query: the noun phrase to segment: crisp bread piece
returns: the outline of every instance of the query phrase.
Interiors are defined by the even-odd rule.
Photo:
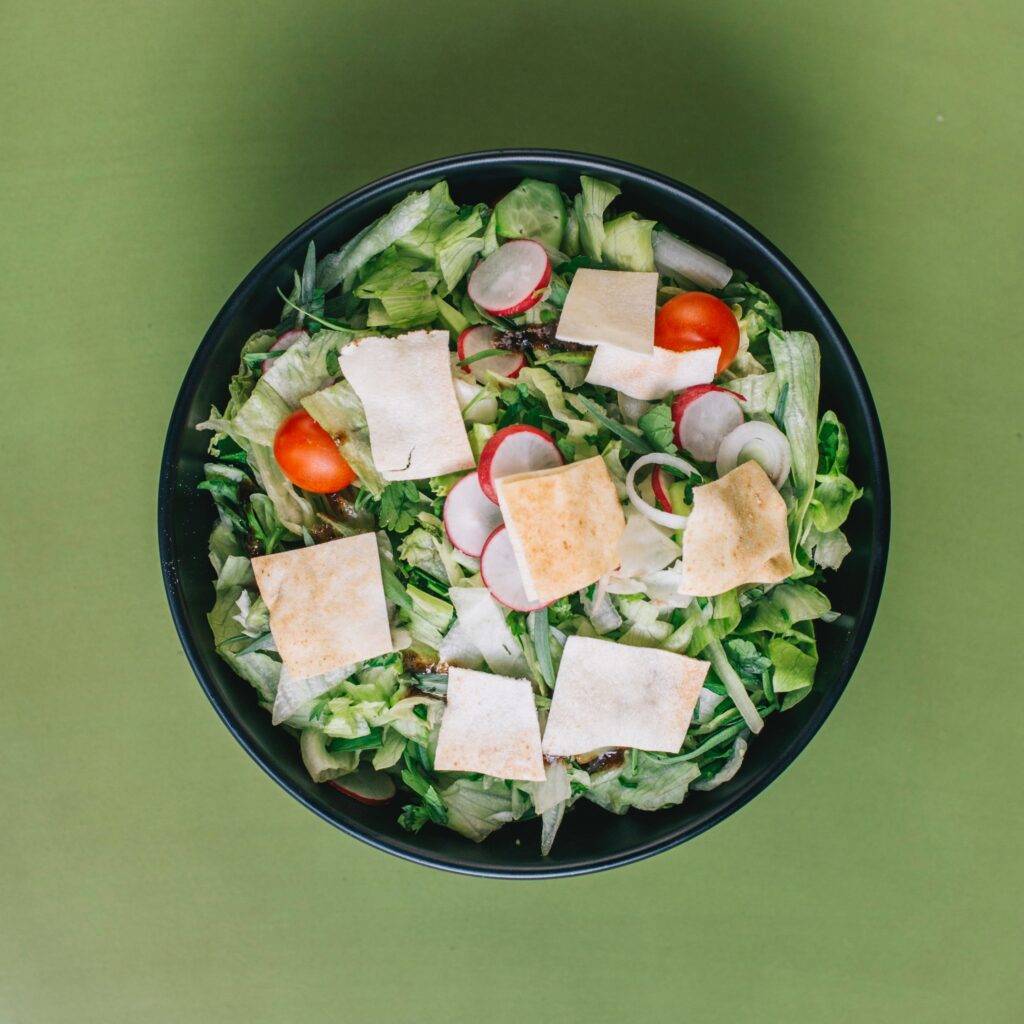
[[[747,461],[717,481],[693,489],[693,507],[684,532],[681,593],[697,596],[714,596],[748,583],[777,583],[793,573],[785,502],[761,466],[756,461]]]
[[[345,346],[339,353],[340,368],[362,402],[369,432],[371,450],[377,470],[385,480],[418,480],[473,468],[475,463],[455,392],[446,331],[417,331],[393,338],[365,337]]]
[[[678,753],[685,737],[695,705],[709,667],[709,663],[659,649],[635,647],[601,639],[571,635],[564,648],[543,739],[543,754],[555,756],[571,756],[610,746]]]
[[[391,651],[393,647],[384,592],[376,535],[372,532],[252,559],[255,579],[269,610],[270,628],[285,669],[293,681],[318,676]]]
[[[533,601],[550,602],[587,586],[617,566],[619,541],[625,526],[625,519],[613,484],[603,459],[595,457],[563,466],[502,477],[496,481],[499,503],[527,595]]]
[[[585,382],[615,389],[633,398],[650,401],[659,400],[693,385],[709,383],[714,379],[720,352],[719,347],[677,352],[656,346],[649,354],[643,355],[607,345],[599,345],[587,373]]]
[[[540,729],[530,681],[451,666],[449,670],[445,712],[441,722],[434,762],[436,770],[477,772],[497,778],[530,781],[544,781],[545,773],[541,752]]]
[[[575,273],[563,306],[556,331],[557,339],[584,345],[603,345],[627,350],[637,353],[650,353],[653,347],[658,279],[656,272],[617,271],[582,268]]]

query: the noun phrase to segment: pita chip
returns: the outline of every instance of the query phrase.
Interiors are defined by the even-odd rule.
[[[451,666],[448,676],[447,702],[441,722],[434,762],[436,770],[476,772],[498,778],[528,781],[544,781],[545,773],[541,752],[540,729],[530,681]]]
[[[747,461],[718,480],[693,489],[693,508],[684,533],[682,575],[679,592],[696,596],[715,596],[740,585],[754,583],[773,584],[787,578],[793,571],[785,502],[761,466],[755,461]]]
[[[587,586],[617,566],[619,541],[625,527],[625,520],[613,483],[603,459],[596,457],[549,469],[515,474],[498,479],[496,483],[500,507],[527,595],[533,601],[550,602]]]
[[[709,383],[715,378],[720,348],[709,348],[678,352],[655,346],[649,354],[641,354],[603,344],[598,346],[585,378],[587,383],[613,388],[633,398],[654,402],[693,385]]]
[[[571,635],[563,651],[543,739],[543,754],[554,756],[572,756],[605,747],[628,747],[676,754],[680,750],[710,663],[659,649],[635,647],[601,639]]]
[[[384,480],[418,480],[473,468],[475,463],[456,396],[446,331],[416,331],[393,338],[364,337],[340,349],[339,366],[358,396],[364,408],[374,463]]]
[[[333,672],[360,661],[390,652],[393,647],[383,586],[376,535],[372,532],[255,558],[251,562],[256,582],[269,610],[270,628],[285,671],[293,682]]]
[[[584,345],[604,345],[639,353],[650,353],[653,347],[658,279],[657,272],[632,272],[581,268],[575,273],[563,306],[556,331],[557,339]]]

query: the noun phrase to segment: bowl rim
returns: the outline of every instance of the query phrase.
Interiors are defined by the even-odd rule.
[[[185,372],[172,411],[162,452],[157,503],[157,531],[162,575],[172,620],[190,665],[204,693],[231,734],[263,771],[309,810],[343,832],[375,848],[415,863],[465,875],[505,879],[567,877],[593,873],[640,861],[694,838],[739,810],[775,780],[807,746],[829,716],[847,686],[865,646],[880,602],[890,541],[891,501],[887,456],[875,404],[862,369],[850,343],[831,310],[796,266],[767,238],[723,205],[684,183],[632,163],[581,152],[541,147],[476,151],[428,161],[388,174],[348,193],[318,211],[276,244],[243,278],[212,321]],[[814,310],[838,342],[838,356],[864,409],[868,438],[865,463],[873,473],[874,498],[871,516],[872,549],[868,559],[864,611],[850,637],[848,651],[834,685],[777,758],[721,808],[695,823],[681,825],[666,837],[637,844],[623,852],[569,865],[492,867],[467,859],[466,863],[390,841],[370,830],[326,813],[312,801],[251,743],[236,722],[227,703],[205,675],[196,639],[189,630],[176,566],[178,561],[171,516],[172,496],[176,481],[177,449],[187,427],[189,408],[204,365],[226,326],[250,298],[263,274],[277,265],[298,239],[312,235],[339,215],[361,205],[400,184],[430,175],[445,177],[453,171],[504,167],[528,161],[595,175],[609,175],[656,189],[699,206],[723,229],[738,236],[764,260],[774,263],[789,280],[802,304]]]

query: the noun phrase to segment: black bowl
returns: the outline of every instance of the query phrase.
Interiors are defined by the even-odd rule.
[[[210,701],[236,739],[271,777],[324,820],[377,848],[417,862],[458,872],[501,877],[563,876],[602,870],[656,854],[699,834],[738,809],[775,779],[808,743],[837,702],[863,650],[880,597],[889,541],[890,500],[886,457],[878,417],[863,373],[837,321],[801,273],[767,240],[731,212],[689,187],[638,167],[603,158],[550,150],[509,150],[452,157],[393,174],[338,200],[284,239],[247,275],[213,322],[187,370],[169,425],[160,473],[158,527],[163,574],[172,616],[191,665]],[[834,607],[846,613],[833,624],[818,624],[820,663],[814,692],[793,710],[773,717],[751,746],[743,769],[734,780],[709,793],[692,793],[682,805],[654,813],[633,812],[619,818],[582,801],[566,819],[550,856],[540,857],[538,821],[508,825],[479,845],[445,829],[429,826],[414,836],[397,826],[398,804],[372,808],[352,801],[329,786],[313,784],[303,766],[295,737],[271,725],[270,715],[258,707],[253,691],[215,653],[205,616],[214,598],[206,546],[214,515],[211,502],[197,492],[208,439],[194,429],[224,397],[243,342],[254,330],[277,322],[280,304],[275,287],[287,288],[311,238],[320,254],[333,250],[413,189],[425,189],[444,177],[458,202],[494,201],[525,176],[548,179],[574,191],[581,172],[611,180],[622,188],[622,207],[656,219],[745,272],[779,302],[786,327],[813,331],[822,350],[822,408],[834,409],[848,429],[851,445],[850,475],[864,487],[864,498],[856,504],[847,529],[853,552],[826,586]]]

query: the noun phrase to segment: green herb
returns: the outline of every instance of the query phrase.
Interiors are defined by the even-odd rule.
[[[278,287],[276,292],[287,305],[308,319],[333,331],[345,331],[349,330],[348,326],[342,323],[335,322],[322,318],[310,309],[306,309],[295,303]]]
[[[494,348],[482,350],[458,361],[458,366],[467,366],[483,359],[498,356],[505,356],[509,354],[506,350]]]
[[[655,449],[668,453],[674,453],[678,450],[674,442],[675,430],[675,425],[670,405],[666,403],[661,403],[654,406],[639,418],[638,425],[643,434]]]
[[[383,727],[373,727],[366,735],[349,738],[334,738],[329,741],[328,746],[329,751],[333,753],[350,750],[358,750],[378,747],[382,745]]]
[[[399,533],[408,532],[416,523],[416,516],[420,510],[421,495],[413,481],[394,481],[385,486],[381,495],[378,515],[380,526],[384,529]]]
[[[652,451],[651,447],[641,435],[608,416],[597,404],[584,396],[578,394],[576,398],[596,421],[608,431],[620,439],[629,450],[640,455],[647,454]]]
[[[529,631],[536,655],[539,669],[543,680],[549,690],[554,688],[555,679],[550,642],[550,630],[547,607],[529,613],[527,618]]]

